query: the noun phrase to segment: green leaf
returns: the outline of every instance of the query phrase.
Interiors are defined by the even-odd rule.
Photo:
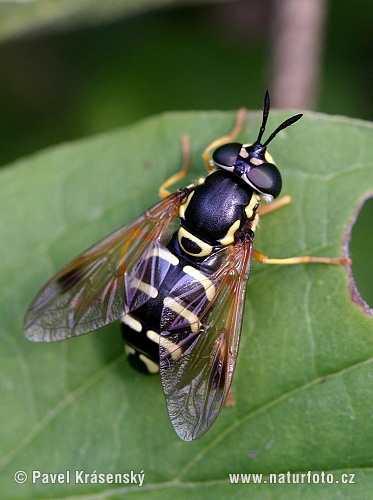
[[[179,440],[169,422],[158,376],[147,377],[133,371],[126,362],[117,323],[89,335],[58,343],[35,344],[23,338],[22,317],[35,292],[54,272],[82,250],[137,215],[157,200],[157,186],[178,169],[182,161],[179,139],[184,132],[191,136],[192,165],[187,183],[205,173],[200,154],[208,143],[231,129],[235,114],[223,112],[166,113],[128,128],[52,148],[22,160],[0,172],[0,293],[1,341],[0,364],[0,480],[3,498],[48,498],[53,497],[122,498],[126,492],[132,498],[188,498],[204,498],[213,494],[218,498],[297,498],[302,492],[303,498],[366,498],[373,485],[372,439],[373,435],[373,320],[350,296],[348,275],[344,267],[320,265],[266,266],[254,262],[249,285],[240,353],[233,385],[234,407],[225,408],[213,428],[202,438],[189,444]],[[257,232],[256,249],[276,258],[307,254],[341,256],[344,234],[361,199],[373,190],[372,126],[358,121],[307,113],[301,122],[282,132],[270,146],[284,179],[283,193],[293,196],[293,204],[263,218]],[[103,473],[145,472],[144,487],[126,484],[76,484],[72,474],[69,484],[32,484],[32,469],[47,473],[62,473],[66,470]],[[355,474],[355,484],[270,484],[268,474],[289,472],[325,471],[341,479],[341,474]],[[230,485],[228,473],[263,473],[268,485]],[[256,138],[261,114],[249,113],[241,139],[246,142]],[[272,111],[267,130],[272,131],[289,113]],[[19,470],[25,470],[30,477],[24,485],[16,484],[12,476]]]
[[[0,40],[2,40],[40,29],[58,30],[100,22],[136,14],[147,10],[170,6],[184,5],[194,3],[199,4],[201,0],[161,0],[107,0],[103,2],[95,0],[53,0],[8,0],[0,4]],[[220,0],[204,0],[204,2],[212,3]]]

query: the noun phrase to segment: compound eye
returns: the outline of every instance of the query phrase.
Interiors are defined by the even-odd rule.
[[[271,163],[264,163],[259,166],[253,168],[247,173],[247,177],[251,184],[257,188],[259,192],[273,196],[273,199],[277,197],[281,191],[282,185],[282,180],[281,175],[279,171],[275,165]]]
[[[212,156],[213,161],[217,166],[226,167],[233,167],[242,148],[242,144],[238,143],[229,143],[221,146],[217,148],[214,152]]]

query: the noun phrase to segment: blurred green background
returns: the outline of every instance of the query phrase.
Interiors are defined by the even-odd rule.
[[[0,6],[0,166],[47,146],[125,125],[147,116],[169,110],[204,109],[235,109],[241,106],[256,110],[261,105],[265,88],[272,89],[275,6],[279,2],[263,0],[230,1],[226,2],[109,0],[106,5],[96,1],[37,0],[23,4],[10,1]],[[327,11],[320,69],[314,110],[364,119],[372,119],[372,21],[373,5],[371,0],[332,0],[326,3]],[[372,223],[373,205],[371,199],[364,207],[354,228],[351,248],[356,278],[361,295],[373,307]]]

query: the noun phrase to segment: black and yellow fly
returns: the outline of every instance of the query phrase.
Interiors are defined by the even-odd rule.
[[[242,127],[244,114],[242,110],[238,112],[236,125],[231,133],[214,141],[205,150],[203,155],[209,174],[196,182],[171,194],[167,188],[185,176],[188,162],[186,153],[183,168],[160,187],[161,201],[134,220],[82,253],[54,276],[39,292],[31,303],[24,320],[25,335],[31,340],[49,342],[84,334],[120,319],[127,354],[131,363],[143,372],[160,373],[170,419],[178,435],[187,441],[199,438],[211,427],[225,403],[229,392],[237,358],[247,284],[252,256],[262,262],[280,264],[315,262],[344,264],[347,260],[306,256],[287,259],[270,259],[253,249],[254,236],[260,215],[289,203],[290,197],[281,198],[276,202],[260,207],[261,197],[269,203],[279,195],[282,186],[281,175],[266,147],[280,131],[296,122],[302,115],[298,114],[286,120],[262,143],[270,106],[268,91],[265,96],[262,122],[257,139],[252,145],[233,142]]]

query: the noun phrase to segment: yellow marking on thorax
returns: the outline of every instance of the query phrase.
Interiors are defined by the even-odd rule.
[[[256,230],[258,226],[259,222],[259,215],[257,212],[252,222],[250,227],[253,232],[255,233]]]
[[[192,333],[197,333],[200,328],[200,322],[198,317],[194,313],[190,311],[184,306],[179,303],[170,297],[166,297],[163,302],[165,306],[177,314],[181,316],[189,322]]]
[[[141,291],[147,295],[152,298],[156,298],[158,295],[158,290],[150,284],[146,283],[135,277],[131,280],[131,287],[136,288],[137,288]]]
[[[183,271],[187,274],[191,276],[202,285],[205,290],[207,299],[210,301],[215,297],[216,291],[215,287],[211,280],[204,274],[195,268],[191,266],[184,266]]]
[[[182,348],[173,342],[166,338],[162,336],[156,332],[152,330],[148,330],[146,334],[149,339],[158,344],[159,344],[170,352],[171,356],[171,358],[175,360],[179,359],[182,354]]]
[[[247,205],[245,209],[245,213],[248,219],[250,219],[253,217],[254,213],[254,209],[257,204],[260,203],[260,195],[255,192],[253,192],[252,196],[248,205]]]
[[[169,262],[171,264],[175,266],[179,263],[179,259],[171,252],[167,249],[165,248],[155,247],[147,253],[146,258],[148,259],[154,256],[162,259]]]
[[[210,255],[212,253],[213,247],[210,245],[204,242],[192,234],[184,228],[180,227],[178,231],[178,240],[180,245],[185,252],[196,257],[202,257]],[[184,247],[182,243],[182,239],[183,237],[193,242],[201,248],[201,251],[197,253],[191,253],[187,251]]]
[[[235,232],[239,229],[240,225],[240,221],[238,218],[231,226],[228,231],[227,230],[226,236],[219,240],[220,243],[225,246],[230,244],[234,242],[234,238]]]
[[[179,211],[179,216],[180,218],[184,218],[185,216],[185,212],[193,195],[194,195],[194,191],[192,191],[188,196],[186,201],[180,206]]]
[[[207,177],[202,177],[198,178],[198,179],[196,183],[192,183],[186,186],[186,188],[191,189],[204,183],[206,178]]]

